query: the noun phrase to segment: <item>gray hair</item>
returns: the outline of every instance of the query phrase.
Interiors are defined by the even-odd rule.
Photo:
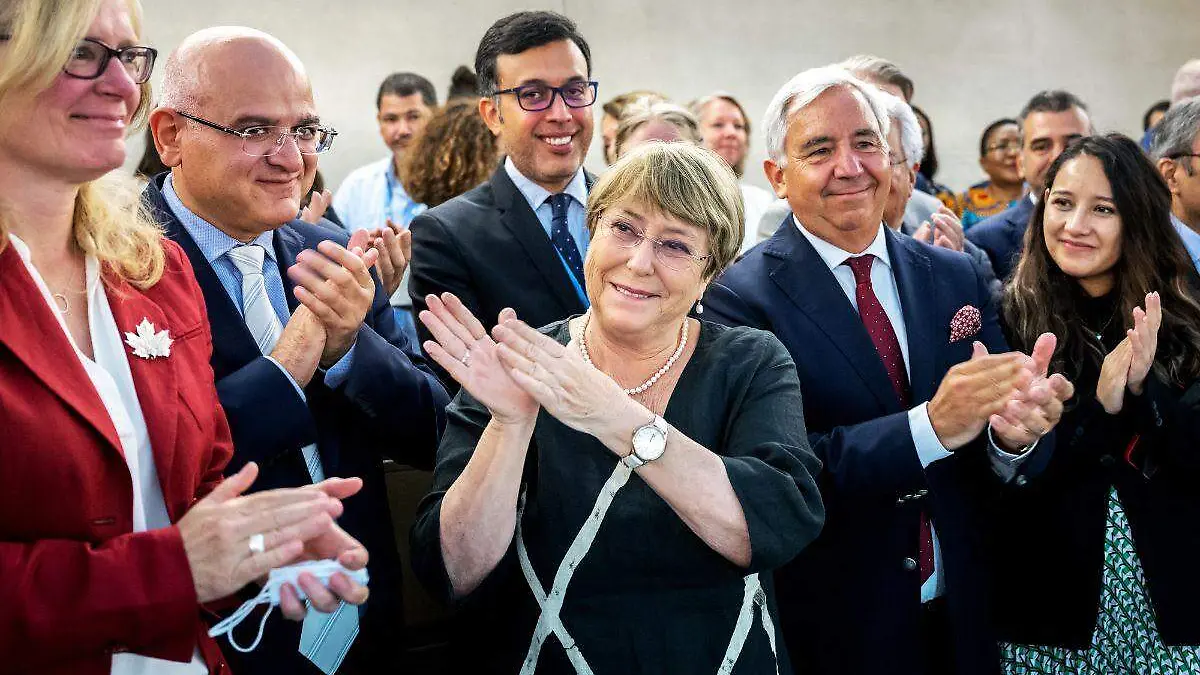
[[[653,122],[659,121],[668,124],[678,130],[682,141],[699,145],[701,141],[698,119],[692,112],[676,104],[668,102],[649,103],[649,99],[641,99],[625,107],[614,137],[612,154],[619,159],[625,152],[630,137],[639,129]]]
[[[1151,157],[1155,159],[1169,158],[1191,152],[1191,148],[1200,129],[1200,97],[1194,97],[1174,104],[1168,110],[1156,129],[1150,151]]]
[[[1172,106],[1184,100],[1200,94],[1200,59],[1191,59],[1178,69],[1172,81],[1171,100]]]
[[[890,121],[898,127],[900,138],[901,151],[908,167],[915,167],[920,164],[924,157],[924,146],[923,137],[919,123],[911,106],[901,98],[881,91],[881,95],[887,103]]]
[[[859,77],[872,83],[872,80],[892,85],[900,89],[906,102],[912,99],[915,89],[913,81],[903,73],[897,65],[890,61],[874,55],[860,54],[852,56],[837,64]]]
[[[785,148],[786,138],[792,117],[802,109],[806,107],[827,90],[836,87],[844,87],[860,93],[867,103],[883,147],[887,149],[887,135],[890,127],[887,106],[879,89],[862,81],[840,66],[833,65],[814,68],[799,73],[790,80],[777,92],[768,106],[763,121],[765,146],[771,160],[780,167],[786,166],[787,158]]]

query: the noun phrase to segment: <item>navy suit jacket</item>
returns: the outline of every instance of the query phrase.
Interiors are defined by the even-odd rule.
[[[986,218],[966,231],[966,238],[982,249],[988,254],[997,278],[1003,283],[1007,283],[1023,250],[1025,232],[1034,209],[1034,205],[1028,196],[1023,196],[1014,206],[998,214]]]
[[[181,244],[192,265],[204,297],[213,338],[212,364],[218,395],[228,417],[234,443],[234,455],[225,472],[231,474],[253,459],[261,469],[253,491],[310,484],[311,480],[300,449],[316,442],[326,476],[361,477],[365,485],[360,493],[344,501],[345,510],[338,523],[368,548],[371,596],[364,610],[359,639],[393,650],[403,624],[400,564],[381,465],[384,458],[426,469],[431,468],[444,422],[447,394],[422,358],[413,353],[376,278],[375,298],[356,339],[352,364],[346,381],[334,390],[325,384],[320,370],[304,389],[306,400],[302,400],[284,371],[261,354],[240,313],[194,240],[173,214],[160,192],[165,173],[148,186],[143,199],[170,238]],[[300,623],[270,620],[262,646],[246,656],[226,649],[233,663],[246,672],[305,672],[313,666],[297,654]],[[303,249],[314,249],[324,239],[346,245],[348,235],[295,219],[275,231],[274,246],[290,312],[298,306],[286,271]]]
[[[998,654],[989,621],[985,576],[977,526],[981,515],[972,495],[981,481],[999,481],[990,471],[982,437],[922,470],[910,430],[907,412],[896,397],[883,364],[861,320],[822,258],[788,217],[772,238],[752,250],[711,285],[703,301],[705,317],[728,325],[747,325],[773,332],[790,351],[798,369],[804,400],[804,420],[812,447],[826,468],[819,482],[827,510],[826,527],[816,542],[776,573],[782,631],[797,672],[821,674],[913,674],[922,672],[920,580],[917,566],[921,509],[930,509],[939,540],[957,672],[973,675],[999,672]],[[913,404],[930,400],[950,367],[971,357],[973,340],[981,340],[993,353],[1007,350],[990,294],[976,266],[962,254],[928,245],[884,229],[907,332]],[[950,342],[950,319],[967,304],[982,312],[982,331],[972,338]]]

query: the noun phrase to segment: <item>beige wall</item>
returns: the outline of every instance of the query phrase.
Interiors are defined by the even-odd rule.
[[[683,102],[714,89],[726,89],[741,97],[756,126],[747,179],[766,186],[759,167],[763,156],[759,119],[775,90],[795,72],[860,52],[873,52],[896,61],[916,82],[915,102],[932,116],[942,167],[937,178],[958,190],[983,177],[976,163],[979,131],[996,117],[1014,116],[1032,93],[1048,86],[1069,88],[1090,104],[1099,130],[1140,135],[1141,114],[1153,101],[1166,97],[1174,70],[1188,58],[1200,56],[1195,37],[1200,21],[1200,3],[1193,0],[1007,0],[923,0],[916,2],[777,0],[607,0],[601,4],[564,0],[536,4],[574,17],[591,44],[601,100],[632,88],[654,88]],[[361,0],[145,0],[147,39],[166,55],[189,32],[211,25],[242,24],[266,30],[289,44],[309,66],[322,116],[341,132],[334,150],[321,158],[323,172],[335,187],[351,169],[384,154],[374,126],[374,95],[381,79],[394,70],[412,70],[430,77],[443,97],[452,70],[459,64],[472,64],[478,38],[497,17],[530,6],[511,0],[437,0],[378,2]],[[597,132],[588,167],[602,168]]]

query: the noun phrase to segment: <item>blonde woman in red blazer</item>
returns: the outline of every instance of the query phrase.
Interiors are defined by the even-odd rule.
[[[229,430],[216,395],[209,360],[212,346],[202,295],[183,252],[137,211],[137,192],[96,180],[124,162],[127,127],[144,113],[155,52],[137,41],[137,0],[6,0],[0,12],[0,248],[0,673],[200,675],[229,672],[214,641],[203,630],[201,605],[227,597],[273,568],[307,558],[337,558],[352,569],[366,565],[367,552],[334,524],[344,498],[359,490],[361,481],[335,479],[301,489],[268,491],[242,497],[258,472],[253,464],[221,483],[222,470],[232,453]],[[367,592],[341,574],[326,589],[309,577],[299,581],[318,609],[329,611],[342,599],[361,604]],[[304,608],[290,588],[283,595],[283,614],[302,619]]]

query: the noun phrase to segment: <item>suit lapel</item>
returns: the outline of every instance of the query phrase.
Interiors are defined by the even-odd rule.
[[[170,484],[161,478],[174,475],[172,471],[180,402],[175,358],[170,357],[150,359],[133,356],[130,350],[126,348],[126,355],[150,441],[161,483],[165,485]],[[127,283],[108,277],[107,295],[115,322],[122,335],[127,332],[134,332],[143,319],[148,320],[157,332],[166,330],[171,337],[178,335],[179,330],[192,327],[170,325],[162,308],[147,296]]]
[[[571,283],[566,271],[538,219],[501,164],[493,175],[491,182],[502,224],[509,230],[517,242],[521,244],[546,282],[547,286],[567,313],[583,312],[583,306]]]
[[[911,238],[899,236],[885,228],[886,241],[899,294],[907,339],[911,397],[913,403],[930,400],[934,392],[934,352],[941,346],[935,344],[936,303],[932,295],[936,288],[934,282],[931,263],[928,257]]]
[[[816,251],[795,226],[782,228],[772,237],[765,254],[779,259],[780,264],[769,272],[771,278],[788,297],[830,341],[841,353],[879,403],[888,411],[899,410],[899,403],[883,364],[860,319],[833,274]]]
[[[160,193],[161,176],[148,186],[143,197],[155,218],[163,227],[168,237],[179,243],[188,257],[202,291],[213,336],[214,363],[223,362],[231,368],[239,367],[260,356],[260,352],[241,314],[197,244],[175,216]]]
[[[13,245],[9,244],[0,253],[0,342],[52,391],[101,435],[118,455],[123,455],[115,428],[105,408],[65,333],[48,306]]]
[[[289,315],[295,312],[299,304],[294,294],[295,283],[287,276],[287,268],[293,265],[299,253],[306,248],[303,236],[289,225],[286,224],[276,230],[273,238],[276,263],[278,265],[283,285],[285,298],[289,311]]]

